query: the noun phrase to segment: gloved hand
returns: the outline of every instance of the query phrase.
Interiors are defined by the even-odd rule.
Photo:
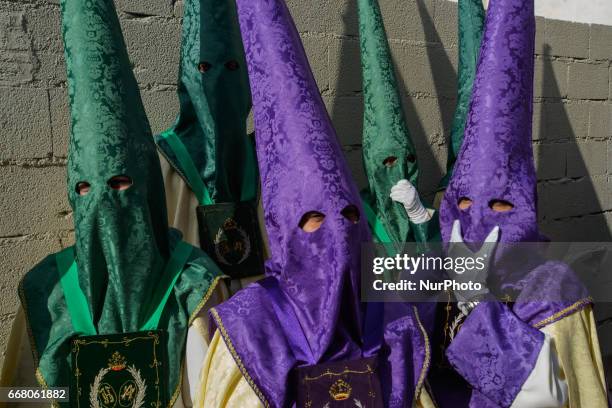
[[[431,219],[431,215],[423,205],[420,200],[417,190],[408,180],[402,179],[391,188],[390,198],[394,201],[401,203],[404,207],[411,222],[415,224],[420,224],[430,220]]]
[[[458,258],[482,258],[483,268],[481,269],[475,267],[458,272],[456,267],[455,270],[447,271],[447,275],[456,282],[460,284],[468,284],[472,281],[472,287],[478,286],[474,284],[480,284],[480,289],[455,290],[454,292],[459,303],[470,302],[479,297],[488,294],[487,280],[491,259],[498,240],[499,232],[499,226],[494,227],[486,238],[480,249],[476,253],[469,249],[464,242],[461,233],[461,226],[459,220],[454,220],[450,241],[447,252],[447,256],[456,260]],[[459,263],[455,262],[453,264],[457,265]]]

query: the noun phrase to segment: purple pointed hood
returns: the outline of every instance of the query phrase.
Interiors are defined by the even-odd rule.
[[[486,236],[496,225],[500,226],[500,242],[540,241],[537,223],[536,175],[532,147],[532,117],[535,31],[534,0],[491,0],[488,10],[485,29],[465,134],[465,139],[456,164],[454,173],[441,205],[440,216],[443,240],[448,243],[454,220],[460,219],[463,237],[466,242],[483,242]],[[494,212],[490,206],[496,199],[513,204],[513,209],[506,212]],[[473,203],[468,209],[460,210],[457,203],[463,198],[469,198]]]
[[[267,278],[240,291],[227,302],[214,309],[211,313],[246,377],[265,405],[284,406],[293,399],[288,384],[290,372],[296,367],[330,361],[361,357],[361,337],[362,307],[359,300],[360,251],[362,242],[371,240],[364,215],[352,222],[351,215],[363,213],[357,188],[352,180],[340,146],[316,84],[295,26],[283,0],[238,0],[237,5],[252,94],[256,140],[266,227],[272,254],[266,265]],[[318,230],[308,233],[300,228],[300,221],[305,214],[313,211],[324,214],[324,221]]]
[[[332,125],[307,60],[300,38],[283,0],[238,0],[239,15],[245,48],[253,98],[257,149],[261,178],[264,213],[271,254],[266,266],[266,273],[277,278],[283,287],[293,298],[298,315],[318,334],[312,345],[316,354],[322,354],[329,344],[331,332],[340,318],[337,314],[340,305],[344,300],[343,291],[356,299],[359,270],[360,244],[369,238],[365,217],[355,224],[342,214],[346,209],[361,212],[358,190],[352,179]],[[326,216],[322,225],[316,232],[308,233],[299,228],[300,221],[305,214],[313,210]]]
[[[261,174],[262,193],[266,227],[272,255],[267,268],[268,273],[282,280],[293,280],[306,277],[310,281],[319,277],[328,284],[337,277],[329,276],[336,263],[319,262],[323,255],[358,257],[359,248],[346,247],[345,241],[366,239],[366,226],[365,217],[355,225],[342,215],[343,210],[353,206],[360,210],[360,198],[312,73],[296,28],[283,0],[237,0],[239,15],[245,48],[253,98],[257,149]],[[298,226],[303,215],[310,211],[316,211],[325,215],[323,226],[315,233],[306,233]],[[316,254],[317,258],[306,264],[306,258]]]

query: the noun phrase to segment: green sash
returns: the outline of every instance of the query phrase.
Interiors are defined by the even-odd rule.
[[[79,284],[78,277],[78,270],[72,246],[56,254],[56,261],[60,277],[60,283],[62,287],[74,330],[77,334],[90,336],[98,334],[91,315],[86,297]],[[160,319],[168,299],[180,274],[192,251],[192,246],[181,240],[175,248],[166,266],[162,277],[151,300],[147,316],[149,316],[140,329],[141,331],[156,330]]]
[[[176,157],[178,162],[184,171],[183,177],[190,187],[196,196],[200,205],[204,206],[214,204],[214,203],[188,151],[184,144],[175,132],[171,128],[159,135],[159,139],[165,140]],[[241,201],[250,201],[255,200],[257,194],[256,183],[248,182],[244,180],[255,180],[256,178],[252,170],[255,166],[255,158],[253,153],[253,149],[247,149],[246,161],[244,168],[243,181],[241,191]]]
[[[367,221],[375,238],[376,242],[383,244],[387,244],[392,243],[392,240],[381,220],[377,217],[375,212],[372,208],[366,201],[367,200],[362,200],[362,204],[366,215]]]

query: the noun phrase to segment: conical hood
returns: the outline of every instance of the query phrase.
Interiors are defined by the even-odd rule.
[[[358,4],[362,73],[363,78],[364,114],[363,151],[365,168],[369,184],[369,197],[365,197],[371,204],[375,213],[384,226],[394,242],[402,242],[414,240],[409,235],[409,222],[402,205],[389,199],[391,187],[402,179],[407,179],[415,186],[418,182],[418,167],[416,157],[416,151],[411,139],[404,112],[400,93],[398,89],[392,60],[379,5],[377,0],[359,0]]]
[[[453,173],[453,169],[459,152],[463,142],[465,129],[474,80],[476,75],[476,70],[484,26],[485,11],[481,0],[458,0],[458,24],[459,48],[457,104],[451,128],[450,142],[448,147],[447,172],[441,181],[438,189],[443,191],[446,187]]]
[[[535,21],[533,0],[491,0],[489,5],[477,72],[465,133],[465,139],[440,211],[443,239],[448,242],[453,222],[460,219],[463,237],[466,242],[483,242],[486,236],[496,225],[500,226],[500,242],[538,241],[536,193],[536,177],[531,140],[534,64]],[[496,201],[506,202],[514,206],[510,211],[498,212],[491,208]],[[460,210],[458,204],[463,197],[472,201],[470,208]]]
[[[213,202],[232,202],[254,199],[257,191],[257,165],[254,159],[254,148],[252,139],[246,134],[247,118],[251,108],[251,101],[247,70],[239,28],[235,0],[186,0],[184,4],[184,10],[178,91],[180,111],[176,122],[169,131],[175,133],[184,145]],[[155,139],[164,155],[181,174],[189,175],[170,147],[162,134]]]
[[[265,219],[272,255],[268,265],[269,274],[288,279],[307,275],[311,281],[315,273],[310,267],[305,270],[287,270],[300,257],[299,265],[304,263],[303,254],[293,253],[292,249],[310,242],[326,242],[328,246],[339,245],[344,246],[355,238],[361,239],[365,237],[361,230],[365,228],[364,218],[356,226],[342,215],[342,211],[351,206],[359,207],[360,199],[309,65],[301,40],[283,0],[238,0],[238,9],[246,52],[254,105],[254,119]],[[306,234],[298,226],[303,215],[315,210],[325,216],[323,227],[314,233]],[[316,261],[325,281],[336,278],[328,275],[330,264]],[[359,251],[345,247],[346,255],[358,257]],[[334,250],[322,247],[315,252],[320,255]],[[309,253],[312,249],[309,243],[303,250]]]
[[[80,284],[89,302],[94,321],[100,333],[137,331],[139,322],[168,257],[168,231],[163,182],[156,150],[135,79],[130,65],[113,0],[62,0],[61,9],[71,116],[71,130],[68,164],[68,197],[74,212],[76,261],[78,266]]]
[[[291,389],[286,386],[292,369],[298,366],[361,356],[361,335],[362,307],[359,300],[361,243],[370,239],[357,188],[352,180],[340,146],[316,84],[295,26],[283,0],[237,0],[242,35],[246,53],[253,101],[257,151],[262,188],[262,199],[271,255],[266,265],[267,278],[260,284],[248,286],[212,312],[226,340],[230,343],[260,398],[275,407],[289,406]],[[321,226],[312,233],[300,228],[301,221],[313,211],[325,217]],[[277,292],[263,289],[271,286],[279,287]],[[302,337],[305,343],[291,339]]]

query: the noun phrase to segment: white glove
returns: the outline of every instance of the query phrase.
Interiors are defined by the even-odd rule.
[[[415,224],[420,224],[430,220],[431,219],[431,215],[423,205],[420,200],[417,190],[408,180],[402,179],[391,188],[390,198],[394,201],[401,203],[404,207],[411,222]]]
[[[487,282],[490,264],[498,240],[499,232],[499,226],[493,228],[478,251],[474,252],[465,245],[461,232],[460,220],[455,220],[453,224],[450,240],[447,252],[447,256],[455,259],[460,258],[482,258],[484,266],[482,269],[473,268],[459,272],[455,270],[447,271],[447,275],[458,283],[467,283],[471,282],[481,284],[481,289],[458,291],[454,292],[459,303],[468,302],[482,295],[489,293]]]

